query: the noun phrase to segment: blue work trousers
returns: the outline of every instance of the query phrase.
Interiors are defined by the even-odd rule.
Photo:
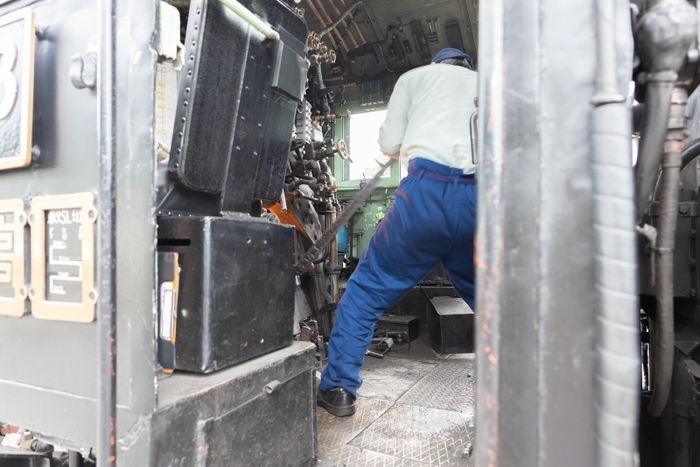
[[[408,175],[401,183],[395,194],[395,200],[372,237],[347,285],[346,290],[338,304],[336,318],[329,340],[328,363],[322,374],[320,388],[325,391],[339,386],[355,396],[362,381],[359,375],[366,351],[370,344],[376,324],[384,312],[392,307],[403,297],[441,261],[448,273],[455,288],[462,298],[474,309],[474,270],[473,259],[476,205],[476,184],[468,184],[461,171],[419,157],[410,162]]]

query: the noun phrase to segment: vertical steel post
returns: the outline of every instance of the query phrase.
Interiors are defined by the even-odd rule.
[[[478,287],[475,334],[477,339],[477,398],[476,402],[477,430],[476,434],[477,448],[475,453],[476,465],[480,467],[501,466],[501,453],[499,384],[500,332],[501,313],[499,299],[503,290],[503,223],[504,213],[501,198],[503,189],[504,99],[504,0],[494,0],[482,3],[480,11],[480,23],[487,23],[487,28],[480,28],[480,55],[491,59],[486,60],[479,71],[480,105],[483,109],[478,123],[477,169],[479,206],[477,224],[478,228],[475,255],[476,274]]]
[[[476,252],[477,281],[476,330],[477,344],[476,467],[589,467],[595,464],[594,341],[594,311],[595,305],[591,127],[596,35],[595,0],[495,0],[481,3],[479,27],[478,210]]]
[[[100,179],[100,192],[98,198],[98,209],[99,213],[98,226],[97,278],[99,298],[98,303],[98,371],[97,464],[101,467],[116,467],[117,414],[116,409],[116,323],[116,183],[115,177],[116,155],[116,44],[117,0],[100,0],[98,7],[99,39],[100,47],[99,53],[98,108],[99,123],[98,128]]]

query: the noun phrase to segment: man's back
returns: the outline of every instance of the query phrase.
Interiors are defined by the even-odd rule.
[[[472,162],[469,120],[475,110],[474,99],[477,94],[477,73],[460,66],[445,64],[436,64],[415,69],[403,75],[397,83],[391,98],[387,117],[381,129],[379,142],[383,151],[389,154],[401,153],[402,158],[410,159],[421,157],[445,165],[462,169],[466,173],[473,173],[475,168]]]

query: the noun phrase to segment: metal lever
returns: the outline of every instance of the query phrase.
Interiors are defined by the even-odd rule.
[[[245,7],[235,0],[219,0],[221,3],[239,16],[245,21],[272,41],[279,41],[280,37],[279,33],[273,29],[271,25],[261,19]]]

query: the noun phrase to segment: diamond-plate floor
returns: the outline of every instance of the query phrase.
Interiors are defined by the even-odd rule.
[[[335,417],[322,408],[317,408],[318,438],[319,459],[329,459],[340,457],[340,451],[354,438],[368,426],[369,426],[391,407],[392,403],[381,400],[366,399],[362,398],[357,404],[356,414],[350,417]]]
[[[380,399],[394,402],[416,386],[419,381],[432,371],[438,364],[413,361],[405,359],[397,362],[397,358],[389,358],[388,356],[383,359],[368,359],[363,366],[362,375],[363,383],[358,394],[361,397],[375,400]]]
[[[449,358],[431,371],[418,383],[409,389],[398,401],[402,403],[452,411],[474,416],[475,386],[475,368],[473,359],[453,359]]]
[[[362,372],[364,382],[358,393],[357,412],[353,417],[336,418],[321,408],[317,409],[318,432],[318,465],[322,467],[346,466],[351,467],[371,466],[402,467],[452,466],[472,467],[472,460],[464,454],[473,442],[475,370],[473,355],[425,355],[433,351],[420,339],[412,343],[412,351],[390,353],[382,360],[367,357]],[[417,359],[410,358],[415,351]]]
[[[462,455],[471,438],[468,427],[469,416],[455,412],[403,404],[399,402],[352,440],[350,444],[365,449],[399,458],[422,462],[431,466],[445,466],[468,465]]]

